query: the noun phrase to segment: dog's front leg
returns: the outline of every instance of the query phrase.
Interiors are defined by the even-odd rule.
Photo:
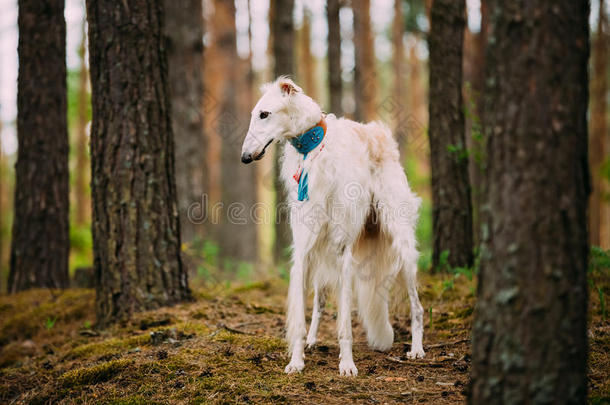
[[[340,361],[339,365],[340,375],[349,376],[357,376],[357,369],[353,361],[352,348],[352,343],[353,339],[352,334],[351,316],[352,290],[352,260],[351,247],[346,248],[342,259],[341,282],[339,295],[337,323],[338,337],[340,349]]]
[[[304,340],[306,332],[305,309],[305,296],[304,269],[302,260],[296,260],[291,270],[289,286],[286,324],[287,330],[287,339],[291,355],[291,359],[285,370],[286,373],[302,372],[304,365]]]

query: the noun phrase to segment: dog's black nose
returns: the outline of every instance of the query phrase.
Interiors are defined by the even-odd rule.
[[[253,161],[252,154],[250,153],[243,153],[241,157],[242,164],[243,163],[247,164]]]

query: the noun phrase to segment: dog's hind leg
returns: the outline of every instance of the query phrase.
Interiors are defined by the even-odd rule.
[[[417,261],[413,257],[413,256],[417,257],[416,253],[407,261],[405,263],[402,269],[402,277],[404,278],[410,302],[411,318],[411,330],[412,338],[411,351],[407,352],[407,357],[412,358],[423,358],[425,354],[423,347],[423,308],[419,300],[416,283]]]
[[[340,349],[340,361],[339,365],[340,375],[347,376],[356,376],[358,372],[353,360],[352,349],[352,344],[353,340],[352,333],[351,317],[353,265],[352,264],[352,246],[346,246],[343,253],[341,263],[341,273],[338,304],[337,329]]]
[[[323,313],[326,302],[326,297],[325,292],[323,288],[317,285],[314,286],[314,291],[313,308],[310,326],[306,341],[307,348],[312,348],[315,344],[317,340],[317,333],[321,317]]]

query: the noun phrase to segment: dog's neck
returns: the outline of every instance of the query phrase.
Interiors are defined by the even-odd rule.
[[[300,135],[289,140],[292,145],[303,157],[305,160],[307,154],[319,146],[323,141],[326,134],[327,126],[323,116],[315,125]]]
[[[317,125],[324,117],[322,110],[316,102],[308,96],[302,93],[293,96],[293,99],[288,108],[290,120],[287,130],[286,137],[288,139],[297,138]]]

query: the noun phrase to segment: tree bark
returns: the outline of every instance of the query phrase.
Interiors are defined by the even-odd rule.
[[[64,288],[69,286],[68,269],[69,243],[69,190],[66,67],[64,0],[20,0],[18,21],[19,29],[18,52],[19,56],[17,136],[19,145],[17,158],[14,215],[8,291],[15,292],[34,287]]]
[[[399,147],[402,152],[406,146],[408,138],[408,127],[407,123],[408,119],[408,110],[406,106],[406,95],[404,83],[406,79],[404,69],[405,56],[403,40],[404,28],[403,0],[394,0],[394,14],[392,28],[393,55],[392,62],[394,80],[393,89],[393,100],[391,113],[393,121],[394,133],[398,141]]]
[[[341,62],[341,35],[340,16],[341,0],[327,0],[328,45],[328,81],[330,96],[330,112],[340,117],[343,113],[342,103],[343,89]]]
[[[478,246],[480,239],[481,221],[480,221],[483,192],[483,154],[484,150],[481,126],[482,116],[482,98],[484,83],[485,52],[487,41],[487,29],[488,13],[487,0],[481,0],[481,25],[478,34],[471,31],[467,22],[465,30],[463,56],[463,91],[465,102],[465,124],[466,128],[465,135],[466,145],[469,152],[469,176],[471,188],[471,193],[473,224],[473,237],[474,245]]]
[[[218,81],[218,114],[214,120],[214,129],[222,140],[221,151],[221,200],[224,207],[221,225],[219,232],[219,242],[220,252],[223,257],[251,263],[257,260],[257,232],[256,225],[250,215],[250,209],[256,202],[256,186],[255,170],[240,163],[241,142],[248,129],[249,116],[239,108],[238,98],[248,97],[244,90],[244,74],[240,74],[240,61],[237,55],[236,43],[235,8],[234,2],[223,0],[214,0],[214,19],[211,27],[216,49],[216,66],[220,73],[217,77]]]
[[[358,121],[367,122],[373,120],[377,117],[376,105],[377,79],[375,65],[376,61],[373,42],[373,37],[370,18],[370,0],[352,0],[353,16],[355,59],[354,91],[355,103],[355,119]]]
[[[462,94],[462,53],[465,22],[465,0],[434,0],[431,12],[430,55],[430,121],[429,128],[432,190],[433,200],[433,230],[434,234],[433,263],[434,269],[439,266],[442,256],[448,253],[448,264],[452,267],[469,267],[473,264],[472,212],[468,171],[468,158],[465,140],[465,130]]]
[[[604,161],[607,157],[607,148],[606,141],[608,128],[606,119],[607,103],[607,61],[608,57],[607,46],[607,19],[603,0],[599,0],[599,14],[597,31],[593,45],[593,56],[592,60],[593,78],[591,82],[591,114],[590,125],[591,135],[589,147],[589,151],[592,179],[592,192],[589,204],[589,233],[591,245],[601,246],[603,239],[608,239],[604,225],[607,220],[606,215],[608,202],[604,200],[604,185],[605,181],[602,175],[602,168]],[[610,248],[607,244],[605,248]]]
[[[90,209],[91,205],[88,193],[88,186],[90,175],[89,171],[90,167],[88,163],[88,139],[86,131],[86,127],[89,121],[89,110],[90,102],[88,88],[89,81],[88,72],[85,62],[86,38],[86,25],[83,20],[81,43],[79,47],[79,56],[81,64],[79,72],[78,105],[76,136],[77,134],[76,156],[75,190],[76,202],[76,224],[80,226],[84,226],[90,222]]]
[[[302,85],[305,93],[313,99],[319,102],[317,91],[316,72],[316,61],[311,51],[311,12],[307,7],[303,7],[303,20],[301,29],[299,34],[300,38],[299,49],[301,54],[299,66],[301,70],[300,75],[302,75]]]
[[[130,317],[133,312],[177,303],[190,297],[186,271],[181,260],[180,226],[178,215],[174,174],[174,148],[163,25],[164,12],[162,0],[87,0],[89,31],[93,113],[91,139],[94,265],[97,288],[96,306],[99,325],[103,326],[113,321]]]
[[[294,0],[273,0],[270,10],[271,32],[273,48],[273,54],[275,62],[274,67],[274,74],[275,78],[281,75],[294,75],[294,39],[293,16]],[[279,176],[280,170],[280,162],[279,160],[281,152],[277,148],[274,166],[274,182],[276,193],[276,206],[274,254],[276,261],[284,261],[287,257],[286,252],[292,240],[289,222],[289,209],[286,205],[286,194]]]
[[[203,13],[201,0],[189,0],[185,1],[165,0],[166,19],[165,32],[167,48],[172,111],[172,120],[175,145],[176,182],[182,242],[191,242],[203,233],[197,219],[204,216],[202,201],[204,190],[204,161],[203,106]],[[191,219],[188,215],[195,215]]]
[[[484,125],[487,142],[487,202],[489,215],[485,217],[477,305],[473,330],[472,386],[470,403],[586,404],[587,316],[587,200],[589,193],[589,174],[587,162],[587,127],[589,32],[588,28],[589,4],[588,0],[520,1],[514,2],[493,1],[490,5],[491,26],[487,68],[487,84]]]

